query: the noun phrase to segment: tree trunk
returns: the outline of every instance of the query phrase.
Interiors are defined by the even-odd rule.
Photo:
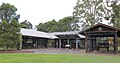
[[[6,45],[5,50],[6,51],[8,51],[8,45]]]

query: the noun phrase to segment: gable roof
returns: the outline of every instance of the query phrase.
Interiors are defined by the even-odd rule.
[[[80,34],[85,35],[84,33],[90,30],[100,26],[105,27],[111,29],[115,31],[119,31],[116,33],[120,34],[120,28],[107,25],[100,23],[99,23],[94,26],[85,30],[79,32]]]
[[[23,36],[30,36],[35,37],[48,38],[50,39],[57,38],[56,36],[48,34],[48,33],[43,32],[34,30],[35,29],[25,29],[21,28],[21,32]]]
[[[63,32],[58,32],[48,33],[40,31],[37,31],[33,29],[27,29],[21,28],[21,32],[23,36],[30,36],[34,37],[47,38],[52,39],[61,38],[61,36],[69,38],[85,38],[85,36],[84,36],[80,34],[79,35],[79,31],[75,31]]]

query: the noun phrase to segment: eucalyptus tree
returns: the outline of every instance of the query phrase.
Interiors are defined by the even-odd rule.
[[[107,20],[110,20],[110,23],[115,27],[116,27],[120,28],[120,0],[106,0],[107,7],[106,5],[107,12],[107,15],[110,17],[107,17]],[[120,44],[120,38],[117,39],[119,46]]]
[[[104,5],[103,0],[78,0],[75,7],[74,8],[73,16],[79,19],[80,24],[81,23],[80,27],[81,25],[82,29],[85,29],[91,27],[97,23],[102,22],[102,19],[104,15],[104,7],[103,9]]]
[[[112,22],[110,23],[114,25],[112,26],[119,27],[120,27],[120,1],[118,0],[106,0],[107,7],[106,5],[107,15],[109,17],[105,17],[108,18],[105,20],[110,20]]]

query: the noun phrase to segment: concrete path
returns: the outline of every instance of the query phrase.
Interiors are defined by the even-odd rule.
[[[71,49],[42,49],[34,51],[34,53],[47,54],[80,54],[82,52],[83,54],[83,50],[79,50]]]
[[[50,48],[52,49],[25,49],[21,51],[31,51],[37,54],[76,54],[85,53],[85,50],[79,49],[75,50],[77,49],[58,49],[52,48],[54,49]]]

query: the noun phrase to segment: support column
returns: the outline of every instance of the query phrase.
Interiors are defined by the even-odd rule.
[[[90,51],[94,51],[95,49],[95,37],[92,37],[92,46],[91,44],[92,50]]]
[[[59,39],[59,47],[61,50],[61,39]]]
[[[76,39],[76,49],[78,49],[78,39]]]
[[[117,36],[117,30],[114,37],[114,52],[117,53],[118,53],[118,47]]]
[[[23,46],[24,38],[21,36],[20,35],[21,40],[22,38],[23,40],[20,41],[20,48],[18,49],[23,49],[24,46]]]
[[[68,47],[66,48],[70,48],[70,43],[69,39],[67,39],[67,43]]]
[[[37,45],[38,40],[38,38],[37,38],[35,43],[36,45],[35,44],[35,49],[37,49],[38,43]]]
[[[87,38],[87,33],[85,31],[85,49],[87,54],[88,50],[86,49],[88,49]]]
[[[44,44],[44,48],[47,48],[48,40],[46,39],[42,40],[45,42],[43,42]]]
[[[57,43],[55,39],[53,40],[54,42],[54,48],[56,48],[56,45]]]
[[[32,48],[35,49],[36,45],[36,38],[33,37],[32,40],[33,40],[33,44]]]
[[[67,41],[67,45],[70,45],[69,40],[68,38]]]

